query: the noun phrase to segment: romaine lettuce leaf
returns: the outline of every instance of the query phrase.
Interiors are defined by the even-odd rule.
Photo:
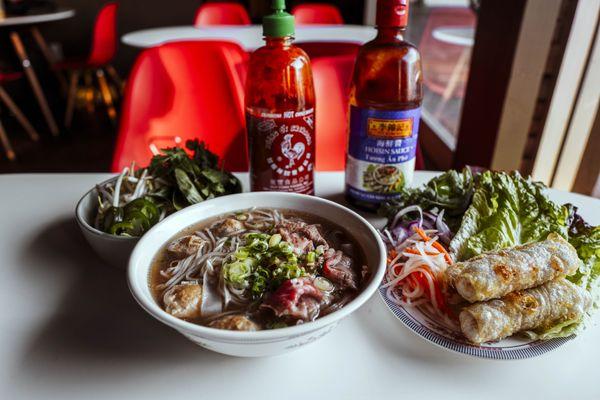
[[[568,237],[568,221],[569,213],[567,208],[554,203],[543,193],[545,186],[540,183],[525,179],[517,172],[510,173],[486,171],[480,175],[471,204],[463,216],[461,225],[450,244],[450,250],[458,261],[467,259],[485,252],[545,239],[549,233],[555,232],[566,238]]]
[[[600,226],[591,226],[584,221],[577,213],[569,229],[569,241],[577,251],[579,257],[582,261],[583,265],[575,275],[568,277],[572,282],[585,288],[594,294],[598,287],[600,275]]]
[[[582,327],[582,319],[572,319],[557,324],[545,330],[541,331],[525,331],[524,334],[531,339],[545,340],[562,337],[567,337],[572,335],[578,332]]]

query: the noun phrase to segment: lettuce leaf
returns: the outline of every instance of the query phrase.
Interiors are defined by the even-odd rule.
[[[486,171],[480,175],[472,200],[471,204],[463,216],[461,225],[450,244],[450,249],[458,261],[468,259],[482,253],[545,239],[549,233],[555,232],[568,239],[568,226],[569,210],[550,201],[544,193],[545,186],[541,183],[525,179],[517,172],[510,173]]]
[[[537,331],[524,331],[525,336],[531,339],[545,340],[562,337],[568,337],[578,332],[583,326],[582,319],[572,319],[559,323],[545,330]]]
[[[583,265],[575,275],[568,277],[572,282],[588,290],[594,295],[597,290],[600,276],[600,226],[592,226],[588,224],[577,214],[575,208],[575,214],[569,230],[569,241],[577,251],[579,257],[582,261]]]

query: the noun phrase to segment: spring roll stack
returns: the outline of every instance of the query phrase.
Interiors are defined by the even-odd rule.
[[[473,304],[464,307],[459,316],[461,329],[466,337],[475,344],[500,340],[520,331],[546,328],[561,322],[580,319],[591,306],[592,300],[589,293],[563,278],[575,273],[581,264],[575,250],[568,242],[558,235],[550,234],[546,240],[482,255],[466,261],[454,264],[448,268],[447,275],[449,282],[463,298]]]

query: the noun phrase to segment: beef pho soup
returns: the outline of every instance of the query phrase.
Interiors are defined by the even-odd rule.
[[[368,280],[369,269],[364,263],[364,257],[360,248],[342,227],[309,214],[281,209],[251,209],[220,216],[191,227],[174,237],[160,251],[154,261],[150,284],[156,300],[165,311],[180,319],[214,328],[244,331],[252,331],[277,328],[308,322],[338,310],[354,298]]]

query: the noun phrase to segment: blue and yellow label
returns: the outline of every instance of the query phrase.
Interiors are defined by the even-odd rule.
[[[413,180],[420,114],[420,108],[399,111],[389,110],[377,110],[352,106],[350,112],[350,130],[346,169],[346,189],[349,195],[359,200],[377,203],[395,197],[404,186]]]

